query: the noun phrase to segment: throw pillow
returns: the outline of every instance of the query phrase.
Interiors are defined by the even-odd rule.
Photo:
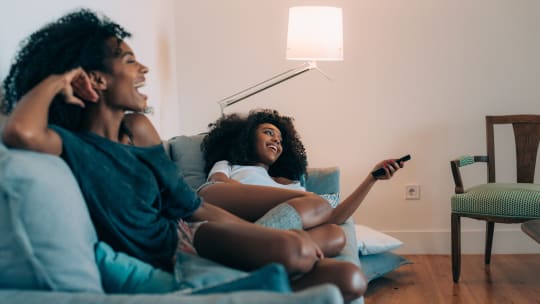
[[[128,294],[137,293],[164,293],[176,290],[176,286],[174,276],[170,273],[164,271],[133,257],[121,252],[116,252],[107,244],[103,242],[98,242],[95,249],[96,260],[105,292],[110,293],[124,293]]]
[[[103,292],[99,275],[95,261],[93,246],[97,240],[97,237],[80,190],[69,168],[60,158],[46,154],[17,150],[9,150],[2,148],[0,154],[0,288],[33,289],[64,291],[72,291]]]
[[[399,255],[395,254],[391,252],[385,252],[383,253],[375,254],[364,256],[366,255],[358,255],[362,266],[362,269],[368,281],[368,282],[373,280],[386,274],[398,268],[403,265],[412,263],[411,261]]]
[[[392,250],[400,247],[403,243],[399,240],[393,237],[381,232],[362,225],[355,225],[355,229],[359,251],[360,255],[367,255],[380,253]]]

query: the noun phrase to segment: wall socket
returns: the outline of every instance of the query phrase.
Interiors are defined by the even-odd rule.
[[[405,190],[406,191],[405,195],[405,199],[408,200],[419,200],[420,198],[420,185],[412,184],[410,185],[406,185]]]

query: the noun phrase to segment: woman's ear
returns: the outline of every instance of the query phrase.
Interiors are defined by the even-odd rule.
[[[104,74],[98,71],[92,71],[88,73],[93,90],[94,89],[98,91],[102,91],[107,89],[107,80]]]

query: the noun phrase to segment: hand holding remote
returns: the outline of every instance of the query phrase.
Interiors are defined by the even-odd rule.
[[[371,172],[372,176],[376,179],[380,176],[384,176],[386,173],[384,167],[382,167],[378,169]],[[410,160],[411,158],[410,154],[408,154],[394,161],[399,164],[400,162],[404,162]]]

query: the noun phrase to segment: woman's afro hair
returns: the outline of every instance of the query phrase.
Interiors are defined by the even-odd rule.
[[[116,52],[106,45],[109,38],[117,38],[118,42],[131,35],[120,26],[107,18],[87,9],[82,9],[63,16],[57,20],[46,25],[21,42],[19,51],[16,55],[7,76],[3,82],[3,97],[0,109],[4,114],[8,114],[13,110],[17,103],[26,93],[51,74],[61,74],[80,66],[87,71],[97,70],[106,71],[105,60]],[[49,122],[60,125],[69,129],[76,129],[80,121],[80,107],[67,104],[58,96],[56,96],[49,110]]]

